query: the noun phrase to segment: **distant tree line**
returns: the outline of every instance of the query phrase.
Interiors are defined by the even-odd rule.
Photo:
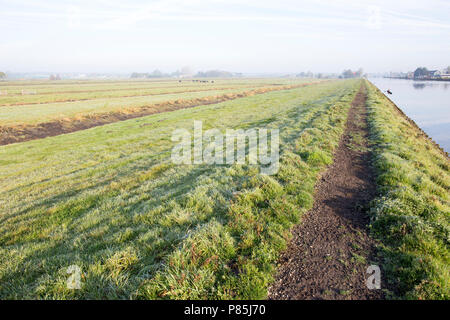
[[[424,77],[429,75],[429,70],[425,67],[418,67],[414,72],[414,78],[419,78]]]
[[[417,67],[414,71],[404,72],[390,72],[388,78],[406,79],[425,80],[435,80],[450,81],[450,66],[439,70],[429,70],[425,67]]]
[[[310,71],[306,72],[301,72],[296,74],[295,76],[298,78],[316,78],[321,79],[332,78],[336,78],[340,75],[339,74],[331,73],[315,73],[315,74]]]
[[[220,78],[233,77],[238,77],[243,75],[240,73],[232,73],[230,72],[217,70],[201,71],[194,75],[192,73],[189,68],[185,67],[172,73],[164,73],[157,69],[150,73],[139,73],[135,72],[131,74],[131,78],[156,78],[179,77],[185,77],[190,76],[203,78],[208,77]]]
[[[305,78],[313,78],[314,76],[314,74],[310,71],[306,72],[301,72],[297,74],[296,73],[296,77]]]
[[[169,77],[172,75],[163,73],[159,70],[157,69],[150,73],[139,73],[135,72],[131,74],[131,78],[158,78]]]
[[[53,75],[55,74],[51,74],[49,77],[49,80],[61,80],[61,78],[59,74]]]
[[[414,76],[416,77],[425,76],[429,75],[431,71],[429,70],[425,67],[418,67],[414,72]],[[450,74],[450,66],[447,67],[442,70],[445,74]]]
[[[2,79],[2,80],[7,78],[7,76],[5,72],[0,72],[0,79]]]
[[[446,68],[445,67],[442,71],[436,70],[429,70],[425,67],[418,67],[413,73],[414,80],[415,79],[429,79],[440,78],[442,74],[446,75],[450,74],[450,66]]]
[[[344,70],[341,75],[340,78],[359,78],[363,76],[363,70],[364,69],[360,68],[356,71],[352,71],[351,69]]]
[[[210,70],[208,71],[203,72],[199,72],[194,76],[197,77],[205,77],[224,78],[237,76],[241,76],[241,74],[238,74],[225,71],[215,70]]]

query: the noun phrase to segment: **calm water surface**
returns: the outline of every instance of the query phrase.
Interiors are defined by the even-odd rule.
[[[447,152],[450,152],[450,82],[430,81],[419,81],[381,78],[370,78],[369,80],[388,96],[401,109],[412,119]],[[393,95],[385,93],[389,88]]]

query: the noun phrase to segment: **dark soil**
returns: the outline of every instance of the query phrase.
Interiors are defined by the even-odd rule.
[[[278,273],[272,286],[269,290],[269,299],[384,299],[383,290],[370,290],[366,288],[367,267],[372,264],[380,265],[376,256],[376,242],[369,237],[368,225],[370,221],[366,209],[376,192],[373,172],[369,164],[370,156],[367,146],[368,131],[365,88],[363,86],[356,96],[350,109],[346,129],[334,156],[334,162],[322,176],[316,187],[314,207],[302,218],[302,223],[292,229],[293,238],[279,261]]]
[[[111,123],[145,116],[157,113],[172,111],[185,108],[190,108],[202,105],[207,105],[268,92],[298,88],[316,83],[316,82],[294,85],[287,85],[283,86],[259,88],[238,93],[231,93],[222,95],[185,100],[181,99],[132,109],[125,109],[113,112],[92,114],[79,117],[75,119],[64,119],[30,125],[26,124],[13,126],[0,126],[0,145],[3,145],[54,136],[86,129]]]

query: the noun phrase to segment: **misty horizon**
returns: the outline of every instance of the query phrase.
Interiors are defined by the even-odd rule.
[[[3,37],[0,47],[0,70],[18,73],[29,72],[72,73],[115,73],[150,72],[156,69],[166,72],[173,72],[185,65],[196,71],[219,70],[249,74],[278,74],[310,71],[314,73],[340,73],[345,69],[364,69],[366,73],[401,72],[411,71],[420,66],[439,70],[448,66],[449,44],[442,40],[450,36],[450,25],[447,21],[450,11],[450,4],[445,1],[364,1],[356,3],[347,0],[335,1],[282,1],[274,3],[270,1],[248,1],[244,4],[233,1],[180,1],[176,0],[154,1],[144,4],[136,0],[125,3],[96,1],[41,1],[37,3],[26,0],[16,2],[1,0],[0,19]]]

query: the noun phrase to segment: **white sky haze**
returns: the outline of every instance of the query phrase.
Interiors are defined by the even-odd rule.
[[[127,1],[109,0],[65,1],[0,0],[0,69],[21,72],[41,71],[56,72],[148,72],[157,68],[167,73],[188,65],[194,70],[219,69],[244,73],[275,72],[340,72],[345,68],[364,68],[366,72],[407,71],[420,66],[440,69],[450,65],[450,0],[371,1],[329,0],[312,1],[258,0],[237,1],[233,0],[184,1],[176,0]]]

